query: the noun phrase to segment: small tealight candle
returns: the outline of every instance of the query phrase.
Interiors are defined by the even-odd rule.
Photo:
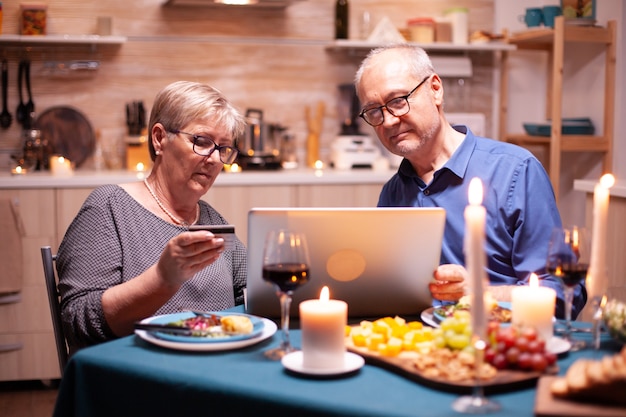
[[[50,168],[52,175],[59,176],[69,176],[73,175],[73,168],[70,160],[62,156],[51,156],[49,162]]]
[[[328,287],[323,287],[319,300],[307,300],[300,303],[299,307],[302,338],[303,367],[311,369],[327,369],[340,368],[344,365],[345,347],[345,329],[347,322],[347,304],[343,301],[330,299]]]
[[[512,290],[512,324],[522,326],[534,327],[542,338],[547,342],[553,337],[553,318],[555,309],[556,295],[556,291],[551,288],[539,286],[537,275],[533,273],[530,277],[528,286],[521,286],[517,287]]]
[[[11,174],[14,175],[23,175],[27,173],[27,170],[21,166],[17,166],[11,170]]]
[[[241,172],[241,167],[236,163],[232,163],[234,164],[225,164],[224,167],[224,171],[226,172],[233,173],[237,173]]]

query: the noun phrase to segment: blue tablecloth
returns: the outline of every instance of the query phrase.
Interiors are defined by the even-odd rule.
[[[460,416],[450,407],[459,394],[435,390],[381,368],[367,364],[355,374],[329,378],[315,378],[296,375],[284,369],[280,363],[266,359],[263,354],[265,350],[279,344],[280,337],[278,333],[271,338],[256,345],[239,350],[222,352],[183,352],[155,346],[134,335],[79,351],[70,360],[61,383],[54,416],[58,417],[85,416],[95,417],[146,416],[276,416],[342,416],[375,417]],[[488,396],[500,403],[502,410],[492,416],[532,416],[535,402],[535,387]],[[617,350],[618,346],[605,339],[601,351],[585,350],[569,354],[559,360],[560,373],[564,372],[573,361],[581,357],[598,357]],[[295,345],[300,346],[300,331],[294,329],[290,334]]]

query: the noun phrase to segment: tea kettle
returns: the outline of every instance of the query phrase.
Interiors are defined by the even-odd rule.
[[[263,121],[263,111],[258,109],[247,109],[246,114],[247,127],[242,137],[238,138],[238,147],[240,151],[237,163],[244,169],[268,170],[281,168],[280,148],[283,132],[287,129],[277,124],[267,123]]]

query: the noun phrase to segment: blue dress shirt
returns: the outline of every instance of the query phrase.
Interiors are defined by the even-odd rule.
[[[553,227],[561,227],[561,220],[550,181],[542,165],[529,151],[516,145],[476,136],[465,126],[460,125],[453,127],[458,131],[466,134],[465,139],[444,166],[435,172],[432,182],[427,184],[418,176],[407,159],[402,160],[398,172],[384,185],[379,198],[378,206],[441,207],[446,210],[446,222],[440,264],[465,264],[463,245],[465,228],[464,211],[468,203],[468,191],[470,180],[476,176],[483,183],[483,204],[487,212],[486,238],[487,272],[492,285],[526,285],[532,271],[538,275],[542,286],[554,288],[557,292],[556,316],[560,318],[564,317],[564,294],[558,279],[547,274],[545,266],[549,238]],[[572,318],[576,317],[585,305],[587,297],[583,284],[575,289]]]

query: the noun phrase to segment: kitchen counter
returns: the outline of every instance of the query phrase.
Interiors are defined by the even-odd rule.
[[[385,170],[357,169],[344,171],[329,169],[318,170],[310,169],[298,169],[294,170],[260,171],[252,171],[233,173],[224,172],[219,175],[213,187],[228,186],[275,185],[297,185],[370,184],[383,184],[397,171],[393,169]],[[49,173],[38,172],[22,175],[0,174],[0,189],[59,188],[77,188],[94,187],[107,184],[116,184],[141,180],[148,174],[129,171],[77,171],[71,176],[54,176]]]

